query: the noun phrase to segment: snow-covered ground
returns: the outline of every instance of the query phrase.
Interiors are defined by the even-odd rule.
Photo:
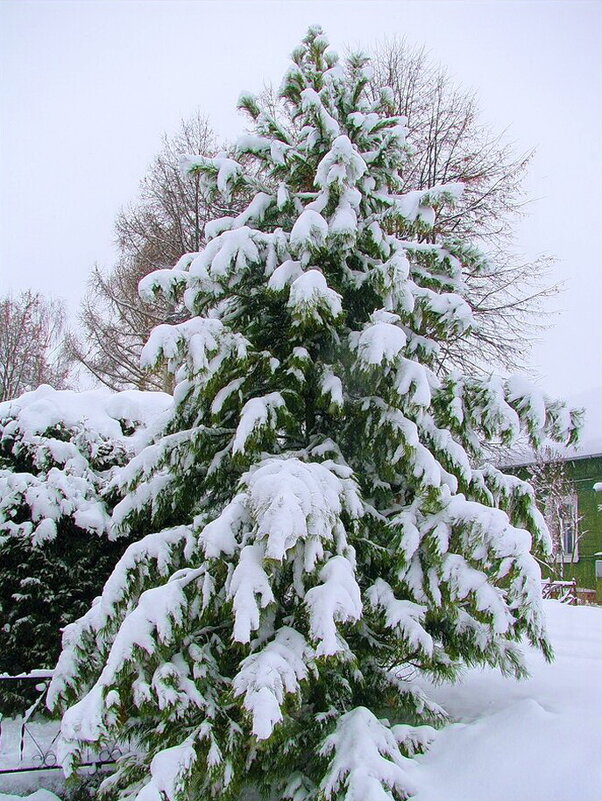
[[[522,681],[506,679],[493,670],[469,670],[460,684],[432,689],[435,698],[457,722],[442,730],[428,753],[418,758],[417,782],[420,789],[413,801],[565,801],[600,801],[602,797],[602,607],[564,606],[556,601],[545,601],[549,632],[557,655],[551,666],[537,652],[529,651],[530,679]]]
[[[446,708],[455,721],[441,731],[427,754],[417,758],[413,779],[419,791],[412,801],[599,801],[602,797],[602,607],[567,606],[555,601],[545,601],[550,636],[556,652],[556,661],[549,666],[537,652],[529,651],[528,657],[531,679],[521,681],[505,678],[494,670],[468,670],[462,682],[455,685],[429,688],[437,701]],[[0,746],[0,768],[13,763],[18,750],[17,727],[5,721]],[[0,801],[13,801],[14,797],[1,792],[31,792],[45,780],[35,773],[25,784],[0,775]],[[39,792],[28,797],[28,801],[56,801],[53,795]],[[52,788],[59,793],[54,772]]]
[[[18,799],[18,801],[60,801],[57,796],[53,793],[44,789],[40,789],[29,795],[25,796],[18,796],[0,793],[0,801],[14,801],[14,799]]]

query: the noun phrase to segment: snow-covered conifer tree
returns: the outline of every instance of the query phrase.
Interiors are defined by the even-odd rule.
[[[319,29],[313,27],[295,53],[281,89],[294,123],[285,128],[250,94],[239,101],[253,121],[253,133],[238,139],[235,157],[187,157],[183,167],[199,176],[208,199],[244,194],[249,202],[245,212],[207,224],[208,246],[143,279],[140,292],[182,297],[191,319],[155,328],[142,356],[149,366],[163,360],[176,377],[174,412],[156,440],[132,461],[122,476],[128,494],[115,510],[112,526],[131,535],[152,530],[128,549],[92,610],[68,628],[49,703],[63,709],[62,752],[67,770],[75,766],[82,748],[117,738],[128,751],[103,787],[116,798],[141,801],[211,798],[237,799],[248,784],[274,798],[373,801],[404,798],[412,792],[412,755],[426,747],[444,713],[420,688],[420,676],[452,680],[462,664],[487,664],[517,675],[524,673],[519,642],[523,637],[549,654],[540,605],[540,572],[531,551],[548,548],[547,533],[529,485],[484,463],[481,444],[490,439],[511,440],[524,429],[532,440],[575,438],[575,417],[560,404],[547,402],[517,379],[477,379],[444,371],[445,343],[471,334],[473,320],[463,297],[462,266],[478,271],[486,262],[469,242],[433,242],[432,225],[439,207],[453,202],[462,188],[456,185],[400,194],[400,175],[411,156],[403,120],[390,115],[388,90],[375,103],[366,100],[367,58],[357,54],[340,63]]]
[[[111,508],[121,496],[110,486],[116,469],[131,458],[147,425],[172,402],[164,393],[89,391],[80,393],[43,386],[0,404],[0,673],[18,674],[36,669],[53,667],[60,652],[61,628],[86,612],[128,543],[109,540]],[[0,683],[0,710],[5,713],[28,704],[36,694],[31,682],[25,684],[4,681]]]

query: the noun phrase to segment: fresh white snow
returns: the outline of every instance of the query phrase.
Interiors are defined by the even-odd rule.
[[[47,790],[40,789],[27,796],[16,796],[18,795],[0,793],[0,801],[60,801],[60,799],[53,793]]]
[[[58,390],[43,384],[33,391],[25,393],[18,398],[0,403],[0,419],[13,419],[10,431],[18,429],[27,439],[41,434],[53,426],[60,425],[71,428],[84,424],[99,435],[112,439],[123,439],[123,433],[119,421],[146,427],[152,424],[158,415],[171,405],[172,399],[165,393],[128,390],[117,393],[107,389],[97,389],[84,391]]]
[[[417,758],[416,783],[419,789],[413,801],[500,801],[599,801],[602,795],[602,607],[566,606],[556,601],[545,601],[544,605],[550,636],[557,656],[553,664],[547,664],[539,652],[527,649],[527,664],[532,677],[522,681],[504,677],[494,670],[468,670],[460,684],[429,687],[429,692],[456,721],[442,730],[426,754]]]

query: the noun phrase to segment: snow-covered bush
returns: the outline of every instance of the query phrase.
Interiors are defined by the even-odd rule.
[[[99,748],[116,737],[128,751],[103,789],[122,801],[205,798],[236,799],[251,784],[275,798],[380,801],[405,798],[412,790],[412,755],[426,748],[445,712],[422,692],[416,678],[453,679],[464,664],[487,664],[520,676],[524,669],[519,641],[524,637],[549,655],[540,602],[540,573],[532,552],[549,548],[549,538],[530,486],[485,464],[481,444],[490,437],[510,441],[524,429],[532,441],[575,438],[575,419],[561,404],[549,403],[516,379],[478,379],[445,372],[445,343],[471,334],[475,325],[463,296],[462,266],[479,271],[486,262],[468,242],[439,241],[432,226],[442,205],[453,203],[462,188],[454,184],[401,195],[399,176],[411,155],[403,119],[391,116],[386,88],[375,103],[365,97],[369,66],[361,54],[341,63],[314,27],[296,51],[281,88],[295,124],[285,129],[249,94],[240,98],[256,129],[238,141],[235,158],[194,156],[183,159],[209,199],[241,192],[252,198],[245,212],[207,224],[208,246],[141,281],[141,293],[183,298],[191,319],[155,328],[142,356],[148,366],[163,362],[176,376],[173,411],[162,429],[119,475],[124,498],[113,512],[112,531],[137,538],[116,566],[97,605],[64,632],[63,650],[49,694],[50,707],[63,710],[61,752],[67,771],[76,766],[83,747]]]
[[[127,462],[138,449],[147,426],[172,400],[162,393],[125,392],[117,394],[104,390],[77,393],[69,390],[57,391],[48,386],[42,386],[0,406],[0,671],[14,675],[34,669],[53,667],[60,651],[61,628],[86,612],[128,543],[110,538],[110,511],[120,496],[111,483],[116,469]],[[6,712],[32,696],[22,685],[0,681],[0,704]]]

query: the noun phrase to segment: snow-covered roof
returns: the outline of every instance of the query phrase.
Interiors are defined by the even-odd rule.
[[[579,458],[602,455],[602,385],[600,385],[567,397],[570,406],[585,408],[585,419],[580,442],[578,446],[564,449],[563,455],[567,458]]]
[[[577,393],[566,395],[564,399],[571,408],[583,408],[585,412],[583,427],[578,445],[567,447],[554,445],[553,450],[561,460],[572,460],[602,456],[602,384]],[[518,466],[531,464],[536,458],[533,452],[528,446],[518,446],[506,462],[507,466]]]

